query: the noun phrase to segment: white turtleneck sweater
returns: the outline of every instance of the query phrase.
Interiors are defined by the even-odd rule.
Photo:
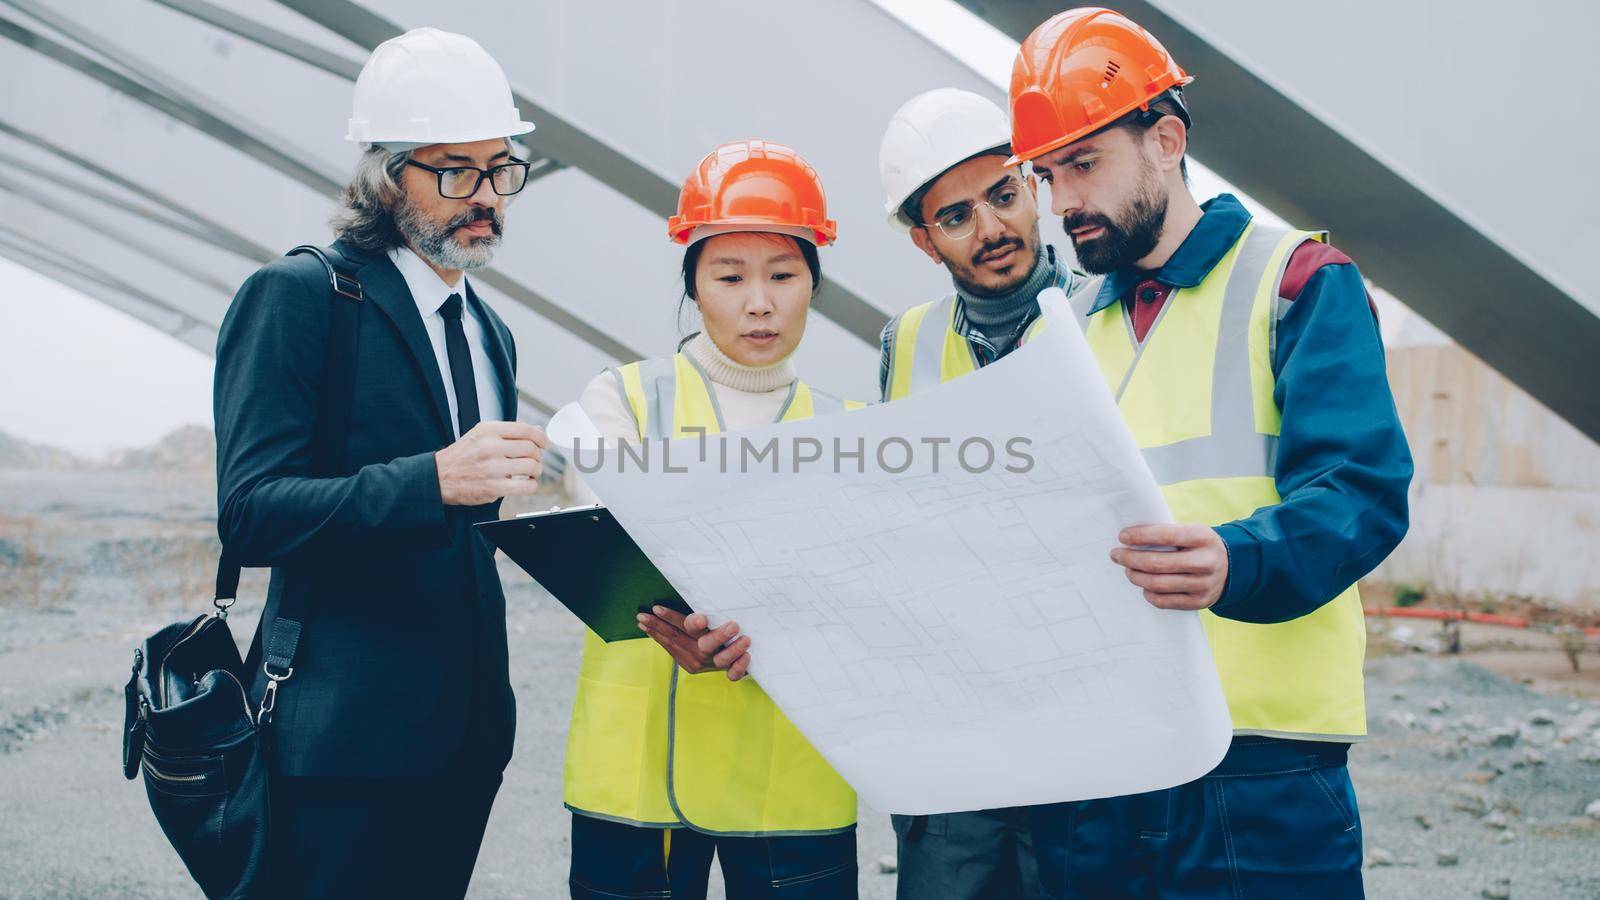
[[[683,349],[704,371],[711,382],[728,431],[771,424],[777,417],[796,377],[789,358],[764,367],[745,366],[729,358],[703,331],[691,339]],[[580,396],[579,404],[604,438],[637,441],[638,433],[633,416],[614,376],[603,371],[589,383]]]

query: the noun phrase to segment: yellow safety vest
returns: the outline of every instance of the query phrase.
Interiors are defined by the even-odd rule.
[[[680,670],[667,652],[650,639],[606,643],[587,631],[568,742],[564,783],[565,805],[575,813],[652,827],[688,827],[707,833],[764,836],[839,832],[853,827],[858,813],[855,793],[751,678],[731,683],[721,671],[693,675]],[[709,380],[692,358],[680,352],[672,358],[642,361],[611,370],[634,417],[640,438],[674,438],[723,431],[722,415]],[[796,380],[777,421],[789,421],[863,405],[835,399]]]
[[[1101,370],[1177,521],[1215,525],[1248,517],[1258,509],[1281,502],[1273,473],[1282,413],[1275,403],[1272,359],[1277,321],[1288,306],[1277,299],[1282,275],[1294,248],[1309,239],[1324,240],[1323,233],[1287,230],[1253,221],[1199,286],[1173,290],[1142,346],[1137,342],[1121,302],[1088,316],[1103,279],[1092,279],[1073,294],[1070,314],[1080,322]],[[1354,740],[1367,734],[1362,671],[1366,634],[1359,594],[1353,586],[1315,611],[1286,623],[1246,624],[1203,611],[1201,615],[1237,733],[1309,739]],[[889,400],[968,373],[976,367],[963,339],[952,330],[953,302],[948,298],[905,311],[896,324],[889,383]],[[1048,314],[1030,326],[1024,341],[1046,326]]]

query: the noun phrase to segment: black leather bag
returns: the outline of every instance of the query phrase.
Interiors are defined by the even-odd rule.
[[[142,771],[149,801],[159,823],[206,897],[245,898],[264,866],[269,817],[265,749],[246,689],[242,662],[226,622],[224,608],[215,613],[167,626],[148,638],[135,652],[133,674],[126,688],[127,722],[123,753],[124,776],[132,780]]]
[[[227,611],[235,601],[240,570],[224,546],[218,566],[214,612],[160,629],[135,650],[132,675],[125,689],[124,774],[130,781],[143,772],[147,794],[157,821],[206,897],[242,900],[267,892],[270,820],[269,780],[273,707],[279,684],[292,678],[294,659],[305,619],[306,592],[295,589],[292,569],[270,631],[257,630],[249,666],[242,659],[227,623]],[[312,473],[337,475],[337,459],[349,427],[362,289],[336,249],[299,246],[288,252],[315,254],[326,268],[332,289],[333,312],[325,368],[329,381],[315,431]],[[269,682],[258,705],[253,705],[247,688],[256,659],[260,657]]]

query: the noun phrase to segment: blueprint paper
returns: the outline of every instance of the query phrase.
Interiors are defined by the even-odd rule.
[[[1171,520],[1157,486],[1144,464],[1078,328],[1055,317],[1035,339],[992,366],[905,399],[861,410],[706,438],[652,443],[648,473],[609,451],[602,457],[580,445],[585,480],[691,606],[719,622],[734,618],[752,641],[750,674],[868,804],[884,812],[928,814],[1123,795],[1172,786],[1198,778],[1219,762],[1232,736],[1230,719],[1197,614],[1153,609],[1108,556],[1122,527]],[[902,473],[877,466],[873,447],[899,437],[919,449]],[[997,450],[992,467],[970,452],[971,470],[955,461],[956,445],[978,436]],[[781,453],[740,471],[741,440],[758,447],[776,436]],[[1007,441],[1027,437],[1030,471],[1007,472]],[[836,438],[847,451],[864,442],[866,460],[831,456]],[[949,437],[936,467],[923,437]],[[814,439],[825,452],[813,463],[810,442],[790,452],[796,437]],[[898,469],[906,454],[894,443],[885,466]]]

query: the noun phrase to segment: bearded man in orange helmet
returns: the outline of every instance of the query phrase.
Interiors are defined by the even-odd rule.
[[[1360,815],[1345,763],[1349,746],[1366,738],[1362,672],[1366,630],[1355,581],[1375,567],[1405,535],[1412,462],[1388,386],[1376,318],[1359,271],[1320,234],[1257,221],[1231,194],[1198,204],[1188,191],[1185,159],[1191,120],[1182,91],[1192,80],[1154,37],[1123,15],[1088,7],[1061,13],[1038,27],[1021,46],[1010,85],[1013,164],[1025,163],[1049,187],[1051,211],[1062,218],[1082,268],[1095,277],[1073,294],[1071,308],[1178,523],[1126,527],[1111,555],[1154,607],[1202,616],[1233,719],[1235,739],[1220,765],[1198,781],[1148,794],[1034,807],[1031,818],[1042,890],[1050,897],[1361,897]]]

